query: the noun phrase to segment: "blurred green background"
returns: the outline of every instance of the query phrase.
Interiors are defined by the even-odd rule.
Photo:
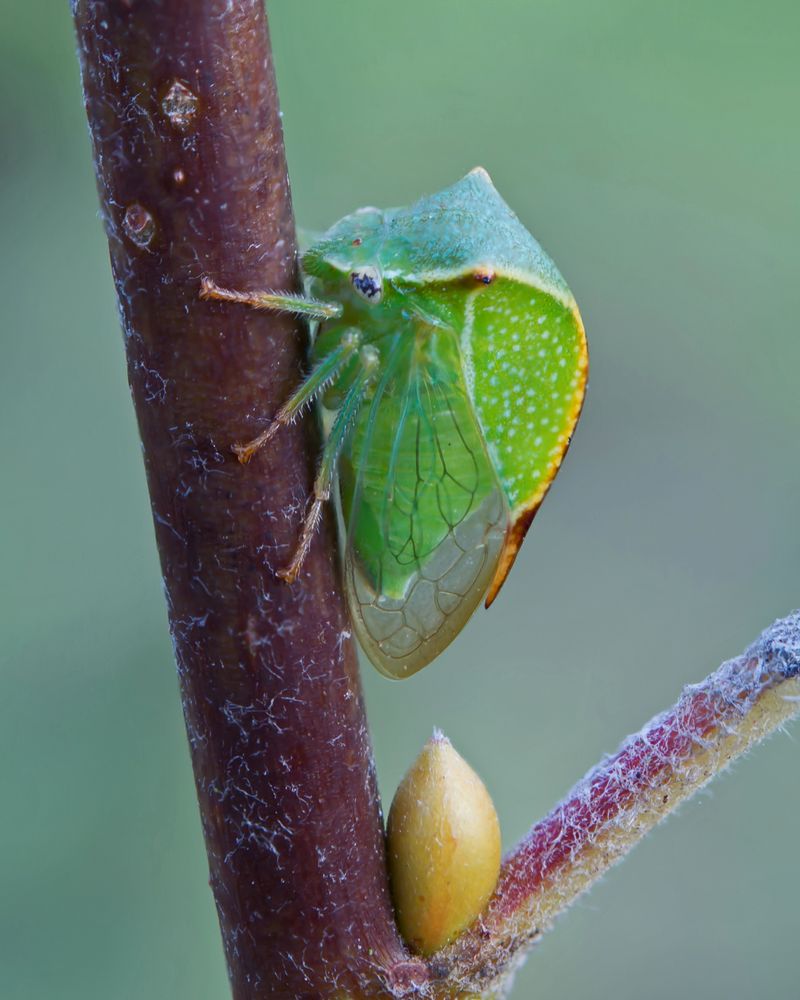
[[[365,681],[382,789],[386,800],[434,724],[443,728],[492,789],[509,846],[603,753],[800,601],[798,250],[798,6],[795,0],[689,2],[513,0],[386,4],[275,0],[271,17],[296,210],[302,224],[322,228],[358,204],[399,205],[449,184],[477,163],[488,167],[499,189],[558,262],[582,306],[593,362],[587,404],[572,450],[501,597],[429,670],[406,684],[390,684],[366,668]],[[0,744],[0,998],[224,1000],[227,986],[194,797],[142,468],[94,183],[67,4],[11,0],[0,36],[0,287],[3,309],[0,392],[3,469]],[[800,890],[797,727],[760,749],[653,835],[560,923],[519,974],[515,996],[550,998],[782,998],[798,995],[796,899]]]

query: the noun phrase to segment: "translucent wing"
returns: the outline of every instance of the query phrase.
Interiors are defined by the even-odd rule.
[[[431,661],[459,632],[484,594],[492,578],[509,523],[508,507],[488,456],[465,385],[457,340],[453,333],[424,326],[405,332],[395,340],[373,399],[363,407],[350,448],[339,469],[343,511],[348,528],[345,552],[345,577],[353,618],[361,645],[381,672],[393,678],[408,677]]]

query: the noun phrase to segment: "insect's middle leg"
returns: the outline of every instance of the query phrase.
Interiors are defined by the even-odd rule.
[[[271,440],[280,427],[292,422],[300,413],[304,407],[318,397],[339,373],[358,347],[360,336],[356,330],[348,330],[342,336],[339,345],[322,359],[300,385],[291,397],[282,405],[269,425],[257,437],[243,444],[233,444],[232,449],[242,463],[246,463]]]
[[[314,482],[312,500],[304,520],[296,550],[288,566],[276,574],[290,584],[294,582],[308,553],[322,514],[323,505],[330,497],[338,459],[352,429],[355,418],[362,404],[369,383],[373,376],[379,361],[377,351],[367,344],[360,352],[361,369],[349,388],[337,413],[324,447],[318,471]]]

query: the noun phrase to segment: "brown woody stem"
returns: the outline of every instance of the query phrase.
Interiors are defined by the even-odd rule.
[[[204,274],[230,287],[296,290],[295,238],[274,76],[262,0],[75,0],[73,6],[99,190],[123,324],[131,388],[139,424],[210,868],[234,996],[238,999],[399,995],[427,976],[423,963],[409,959],[398,938],[388,900],[380,810],[354,654],[335,565],[331,524],[323,523],[295,587],[275,576],[293,552],[310,486],[318,443],[312,420],[286,427],[250,466],[241,466],[229,447],[262,429],[297,380],[302,338],[297,320],[232,304],[201,301],[198,293]]]
[[[486,914],[449,949],[437,957],[437,974],[445,983],[448,996],[454,982],[477,995],[497,995],[510,969],[519,961],[527,947],[549,928],[556,916],[634,846],[657,823],[747,749],[800,712],[800,611],[773,624],[743,655],[722,665],[701,683],[687,687],[676,705],[627,739],[617,751],[588,773],[550,814],[542,820],[504,861],[500,882]]]

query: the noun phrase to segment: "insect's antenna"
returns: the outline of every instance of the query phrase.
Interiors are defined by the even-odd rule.
[[[206,300],[212,299],[245,304],[254,308],[286,312],[306,316],[312,319],[323,319],[338,318],[343,312],[340,304],[320,301],[289,293],[275,293],[267,291],[239,291],[223,288],[205,275],[201,280],[200,298]]]
[[[281,406],[271,424],[254,439],[244,444],[234,444],[232,449],[242,464],[249,462],[253,455],[267,444],[281,427],[291,422],[300,414],[304,407],[310,403],[332,382],[359,346],[361,337],[357,330],[353,329],[345,332],[336,348],[326,355],[304,380],[290,398]]]

